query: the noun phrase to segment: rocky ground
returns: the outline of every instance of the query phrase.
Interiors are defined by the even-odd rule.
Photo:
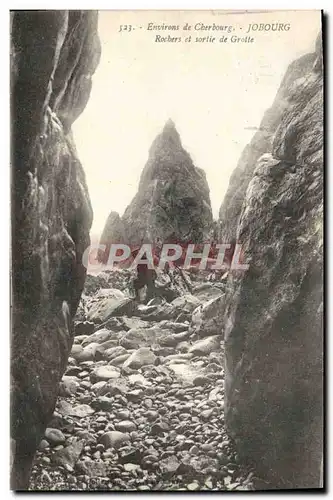
[[[39,448],[34,465],[30,486],[30,490],[208,490],[254,490],[256,478],[253,471],[242,467],[226,432],[224,422],[224,356],[222,331],[217,326],[217,310],[224,293],[222,282],[209,282],[207,276],[189,275],[160,275],[157,283],[160,294],[147,305],[135,303],[131,296],[131,276],[129,271],[121,270],[88,277],[77,318],[74,343],[66,372],[60,385],[60,394],[55,412]]]

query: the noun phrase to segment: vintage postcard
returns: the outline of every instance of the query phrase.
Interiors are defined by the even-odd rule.
[[[12,224],[11,441],[11,489],[37,491],[246,491],[315,489],[324,488],[323,389],[323,89],[322,11],[318,10],[216,11],[165,11],[23,10],[11,12],[11,130]]]

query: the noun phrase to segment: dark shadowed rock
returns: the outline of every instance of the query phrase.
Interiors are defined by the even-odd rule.
[[[89,233],[92,220],[92,212],[83,170],[76,151],[70,127],[83,110],[89,97],[92,77],[99,60],[100,48],[97,32],[97,12],[78,11],[17,11],[12,14],[11,76],[12,146],[12,289],[13,311],[12,321],[11,408],[11,436],[16,442],[12,472],[12,489],[27,489],[33,456],[54,410],[60,380],[64,372],[73,339],[72,320],[76,312],[84,283],[86,270],[82,263],[82,254],[90,244]]]
[[[88,335],[90,335],[94,332],[95,328],[95,324],[92,322],[86,321],[80,322],[82,321],[75,323],[75,336]]]
[[[317,54],[306,55],[291,65],[283,82],[276,101],[277,106],[282,92],[289,91],[282,103],[283,108],[274,121],[275,138],[267,144],[265,156],[255,163],[255,168],[244,197],[237,230],[237,238],[241,243],[250,269],[240,274],[229,273],[225,315],[226,383],[226,402],[225,413],[229,432],[236,442],[240,458],[251,463],[264,478],[269,479],[274,488],[318,488],[319,484],[323,434],[323,367],[322,314],[323,190],[323,75],[318,60],[321,56],[320,49]]]
[[[114,403],[113,399],[105,396],[100,396],[92,402],[92,405],[95,410],[100,411],[112,411],[113,407],[114,407]]]
[[[101,273],[97,275],[87,274],[84,289],[84,293],[89,296],[93,295],[99,290],[102,288],[108,288],[108,282],[106,276]]]

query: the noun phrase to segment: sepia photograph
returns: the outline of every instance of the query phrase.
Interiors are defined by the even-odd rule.
[[[16,491],[55,492],[212,492],[324,490],[325,482],[324,397],[324,104],[323,11],[312,10],[10,10],[10,96],[11,272],[10,399],[10,489]]]

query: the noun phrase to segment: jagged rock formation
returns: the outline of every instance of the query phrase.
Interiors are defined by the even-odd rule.
[[[124,227],[121,218],[117,212],[112,211],[109,215],[103,232],[101,238],[100,242],[103,244],[107,244],[111,237],[114,242],[123,241],[125,237],[124,234]]]
[[[107,260],[107,257],[111,242],[112,243],[121,243],[125,242],[125,230],[124,225],[118,213],[113,211],[109,215],[106,223],[99,243],[101,246],[105,245],[106,249],[100,249],[98,253],[98,257],[100,261]]]
[[[89,232],[92,221],[92,211],[83,170],[77,155],[70,128],[72,123],[84,109],[90,94],[91,78],[99,61],[100,47],[97,32],[97,13],[90,11],[17,11],[12,13],[11,25],[12,33],[11,81],[12,99],[12,292],[11,431],[13,448],[12,489],[27,489],[31,466],[36,449],[54,410],[60,380],[66,367],[73,340],[72,318],[75,314],[84,284],[86,271],[82,263],[82,253],[90,245]]]
[[[240,457],[255,465],[258,471],[276,488],[319,488],[320,464],[322,456],[323,398],[323,365],[322,316],[323,304],[322,267],[323,235],[322,231],[323,187],[323,81],[321,44],[319,39],[315,53],[301,58],[290,66],[279,92],[277,100],[283,95],[283,107],[276,101],[279,111],[270,130],[276,129],[271,148],[271,138],[267,137],[265,155],[255,162],[255,157],[263,152],[263,141],[259,144],[251,155],[248,148],[242,160],[244,169],[236,195],[244,191],[245,176],[251,177],[241,204],[239,222],[232,229],[242,246],[249,269],[239,276],[230,272],[224,316],[226,360],[226,420],[230,435],[235,439]],[[257,144],[254,138],[251,148]]]
[[[140,244],[144,242],[154,242],[159,237],[163,242],[172,236],[179,241],[201,242],[209,237],[209,231],[211,227],[212,217],[208,186],[204,171],[194,166],[189,155],[182,146],[180,138],[173,122],[169,120],[164,127],[162,133],[157,136],[152,145],[149,152],[149,158],[143,170],[141,177],[137,194],[125,211],[122,220],[125,232],[125,242],[131,244]],[[109,227],[114,225],[107,221],[102,239],[105,244],[104,235],[110,235]],[[117,240],[116,235],[112,237],[112,242]]]
[[[237,166],[231,176],[228,189],[220,208],[219,217],[219,240],[228,243],[235,237],[239,218],[248,185],[251,179],[258,160],[264,154],[271,151],[274,137],[277,129],[280,124],[282,116],[289,105],[290,94],[296,81],[309,73],[315,62],[316,58],[316,53],[311,53],[303,56],[291,63],[286,72],[271,108],[266,111],[259,128],[248,145],[244,149]]]

